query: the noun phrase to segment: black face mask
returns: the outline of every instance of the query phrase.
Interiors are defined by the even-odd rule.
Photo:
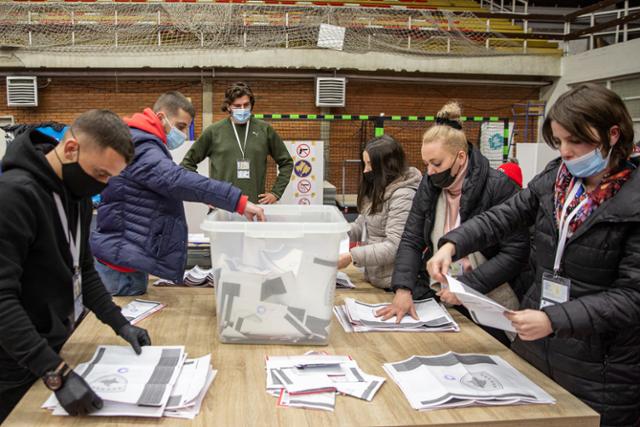
[[[453,168],[453,164],[451,167],[441,172],[435,173],[428,176],[433,185],[441,189],[446,188],[453,184],[457,176],[451,174]],[[458,173],[461,172],[459,168]]]
[[[374,179],[374,176],[373,171],[363,172],[363,177],[364,181],[370,184],[373,183]]]
[[[62,179],[65,186],[69,191],[74,199],[81,199],[93,196],[102,192],[106,187],[108,185],[97,180],[90,175],[86,173],[79,163],[79,150],[78,152],[78,160],[73,163],[62,163],[62,162],[57,152],[55,152],[62,165]]]

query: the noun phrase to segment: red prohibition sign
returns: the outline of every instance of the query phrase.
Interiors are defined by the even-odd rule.
[[[298,182],[297,187],[298,191],[301,193],[306,193],[310,192],[311,188],[311,183],[308,179],[303,179]]]

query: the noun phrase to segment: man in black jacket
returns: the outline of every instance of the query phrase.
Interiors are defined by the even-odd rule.
[[[139,355],[142,345],[150,345],[150,340],[145,330],[130,325],[105,289],[95,269],[88,241],[92,211],[90,196],[99,193],[109,178],[121,172],[132,158],[133,148],[128,128],[116,114],[105,110],[91,110],[79,116],[60,142],[36,130],[23,133],[12,142],[3,160],[3,173],[0,177],[0,302],[0,423],[5,418],[37,378],[42,378],[47,386],[54,391],[62,406],[72,415],[85,414],[101,407],[103,403],[83,379],[67,366],[58,353],[87,308],[131,345]]]

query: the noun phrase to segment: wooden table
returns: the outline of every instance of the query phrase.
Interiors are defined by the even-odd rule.
[[[494,425],[541,426],[598,426],[599,415],[455,311],[451,310],[461,329],[461,333],[346,333],[333,318],[330,345],[326,347],[243,345],[220,344],[217,338],[214,289],[156,288],[151,286],[145,298],[164,302],[168,307],[141,322],[139,326],[147,328],[155,345],[184,345],[192,358],[212,352],[212,363],[219,372],[203,403],[202,411],[195,420],[85,417],[55,417],[40,407],[50,393],[40,380],[33,386],[3,425],[7,426],[110,425],[136,425],[259,426],[400,425],[465,426]],[[528,405],[505,407],[480,407],[420,412],[412,409],[398,387],[383,371],[383,363],[400,361],[412,355],[436,355],[450,351],[499,355],[557,399],[556,405]],[[304,409],[276,407],[276,399],[265,392],[265,355],[299,355],[311,349],[326,350],[330,354],[350,354],[365,372],[388,379],[370,403],[346,396],[338,396],[334,413]],[[72,365],[88,360],[100,344],[125,344],[107,327],[90,314],[62,349],[62,356]],[[352,290],[337,290],[336,302],[349,296],[371,303],[391,300],[391,295],[364,283],[361,274],[350,268],[349,273],[359,288]],[[118,304],[123,305],[132,298],[115,298]]]

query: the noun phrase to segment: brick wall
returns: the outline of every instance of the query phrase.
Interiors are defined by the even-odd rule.
[[[433,115],[450,99],[461,101],[464,115],[499,116],[511,117],[511,107],[513,103],[539,99],[539,89],[498,86],[443,85],[352,80],[347,85],[347,107],[325,111],[333,114],[400,115]],[[108,108],[122,115],[129,115],[153,104],[159,94],[168,90],[179,90],[192,99],[196,110],[196,137],[202,130],[202,86],[199,81],[143,80],[91,80],[53,78],[50,84],[39,91],[40,106],[36,108],[6,108],[5,80],[0,80],[0,115],[12,115],[20,123],[50,120],[69,122],[82,111],[92,108]],[[323,113],[315,105],[314,80],[275,80],[244,80],[252,86],[257,98],[255,113]],[[330,147],[328,163],[329,173],[328,179],[340,190],[343,159],[359,159],[362,143],[371,138],[373,130],[371,125],[363,125],[359,122],[334,122],[329,125]],[[402,143],[412,165],[424,169],[420,156],[420,137],[429,124],[423,123],[392,124],[387,121],[386,132]],[[316,122],[273,121],[273,125],[284,139],[321,139],[321,125]],[[225,88],[236,79],[215,79],[213,86],[213,102],[214,122],[227,116],[220,109]],[[357,189],[360,167],[352,165],[347,167],[347,192],[354,193]],[[470,142],[478,141],[479,124],[471,123],[464,127]],[[272,182],[276,169],[270,160],[268,183]],[[522,127],[524,122],[520,120],[515,126]]]
[[[200,82],[180,82],[148,80],[122,80],[72,79],[52,78],[51,84],[38,90],[39,106],[32,108],[15,108],[7,107],[6,96],[6,79],[0,79],[0,115],[13,115],[17,123],[30,123],[50,120],[69,123],[82,112],[94,108],[109,109],[124,117],[152,106],[161,93],[171,90],[178,90],[191,99],[198,110],[202,104],[202,88]],[[199,134],[202,124],[202,115],[197,110],[196,119],[196,133]],[[46,85],[46,78],[38,78],[39,87]]]

